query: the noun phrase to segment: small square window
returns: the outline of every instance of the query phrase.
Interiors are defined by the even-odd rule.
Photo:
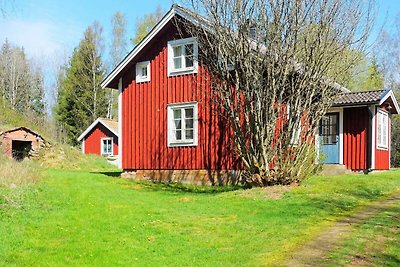
[[[150,61],[143,61],[145,62],[140,62],[136,63],[136,83],[145,82],[150,81]]]
[[[198,141],[198,130],[197,107],[197,103],[181,103],[177,104],[169,104],[167,108],[168,126],[168,147],[183,146],[193,146],[197,145]]]

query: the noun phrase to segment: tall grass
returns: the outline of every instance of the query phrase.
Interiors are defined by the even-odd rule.
[[[98,171],[115,170],[116,167],[108,163],[105,158],[100,156],[94,155],[87,155],[82,153],[78,148],[72,147],[68,145],[55,143],[50,148],[42,150],[39,157],[36,161],[44,168],[57,169],[69,170],[78,171]]]
[[[28,190],[39,180],[40,176],[40,169],[36,163],[30,160],[25,160],[21,162],[18,162],[12,159],[8,159],[8,158],[0,154],[0,212],[2,208],[3,209],[13,207],[21,207],[23,201],[24,193]]]

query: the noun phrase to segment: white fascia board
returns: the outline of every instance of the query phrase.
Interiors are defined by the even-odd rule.
[[[118,137],[120,135],[117,133],[111,128],[102,121],[101,118],[98,118],[79,136],[77,140],[80,141],[95,127],[98,123],[100,123],[109,130],[115,135]]]
[[[197,26],[199,26],[209,31],[211,29],[208,29],[206,23],[201,23],[199,20],[183,11],[182,11],[178,5],[174,5],[165,16],[161,20],[150,32],[124,59],[103,81],[101,84],[102,88],[106,88],[111,81],[116,78],[121,71],[131,62],[150,41],[156,36],[175,15],[178,15],[192,23]]]
[[[101,84],[102,88],[106,88],[108,85],[138,54],[162,29],[174,16],[176,12],[175,8],[171,8],[170,10],[162,19],[151,31],[124,59],[104,80]]]
[[[122,138],[123,140],[122,122],[123,118],[122,113],[122,104],[123,106],[122,99],[122,90],[123,92],[122,85],[122,77],[120,77],[118,85],[118,92],[119,90],[118,99],[118,130],[120,134],[120,135],[118,138],[118,167],[121,168],[122,168],[122,153],[123,143]]]
[[[371,154],[371,169],[374,170],[375,168],[375,160],[376,142],[376,109],[375,105],[372,105],[368,107],[372,115],[371,124],[372,122],[371,145],[372,149]]]
[[[394,104],[394,108],[395,108],[397,114],[400,114],[400,108],[394,94],[392,90],[388,90],[388,91],[382,98],[379,103],[379,105],[381,105],[390,97],[391,97]]]

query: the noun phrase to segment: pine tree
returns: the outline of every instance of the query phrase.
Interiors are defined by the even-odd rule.
[[[77,145],[77,138],[95,119],[106,115],[107,109],[106,93],[105,89],[101,88],[100,84],[104,77],[104,70],[101,58],[102,42],[102,36],[101,38],[102,28],[98,23],[95,23],[87,28],[79,45],[74,51],[66,70],[65,78],[60,83],[58,92],[58,101],[55,108],[57,121],[61,127],[65,130],[67,137],[67,142],[73,145]]]

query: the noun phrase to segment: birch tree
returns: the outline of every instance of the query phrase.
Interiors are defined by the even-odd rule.
[[[358,62],[357,53],[345,53],[350,49],[357,52],[363,52],[366,47],[366,41],[372,25],[373,15],[373,2],[361,0],[348,1],[338,0],[281,0],[277,1],[257,0],[225,0],[219,1],[201,0],[191,1],[192,11],[186,11],[194,18],[192,22],[186,23],[182,32],[197,37],[200,65],[205,68],[211,77],[213,105],[217,105],[221,111],[218,115],[223,117],[233,132],[233,139],[236,153],[244,170],[242,177],[244,182],[250,185],[264,186],[278,183],[285,184],[303,179],[312,170],[316,155],[314,140],[321,119],[338,95],[346,90],[334,81],[344,74]]]
[[[77,138],[83,130],[91,124],[97,117],[105,116],[107,111],[106,90],[101,88],[100,84],[104,77],[104,69],[101,58],[102,46],[102,27],[96,22],[87,28],[79,45],[74,51],[69,64],[66,68],[65,73],[65,77],[60,83],[60,87],[58,90],[58,101],[55,109],[58,121],[60,125],[65,131],[68,137],[68,142],[73,145],[77,145]]]
[[[111,69],[114,69],[122,60],[128,51],[127,45],[126,26],[126,18],[121,12],[117,11],[114,15],[111,21],[112,27],[112,39],[110,51],[111,59]],[[107,114],[107,118],[111,119],[117,116],[118,104],[114,94],[115,90],[109,89],[108,95]]]

